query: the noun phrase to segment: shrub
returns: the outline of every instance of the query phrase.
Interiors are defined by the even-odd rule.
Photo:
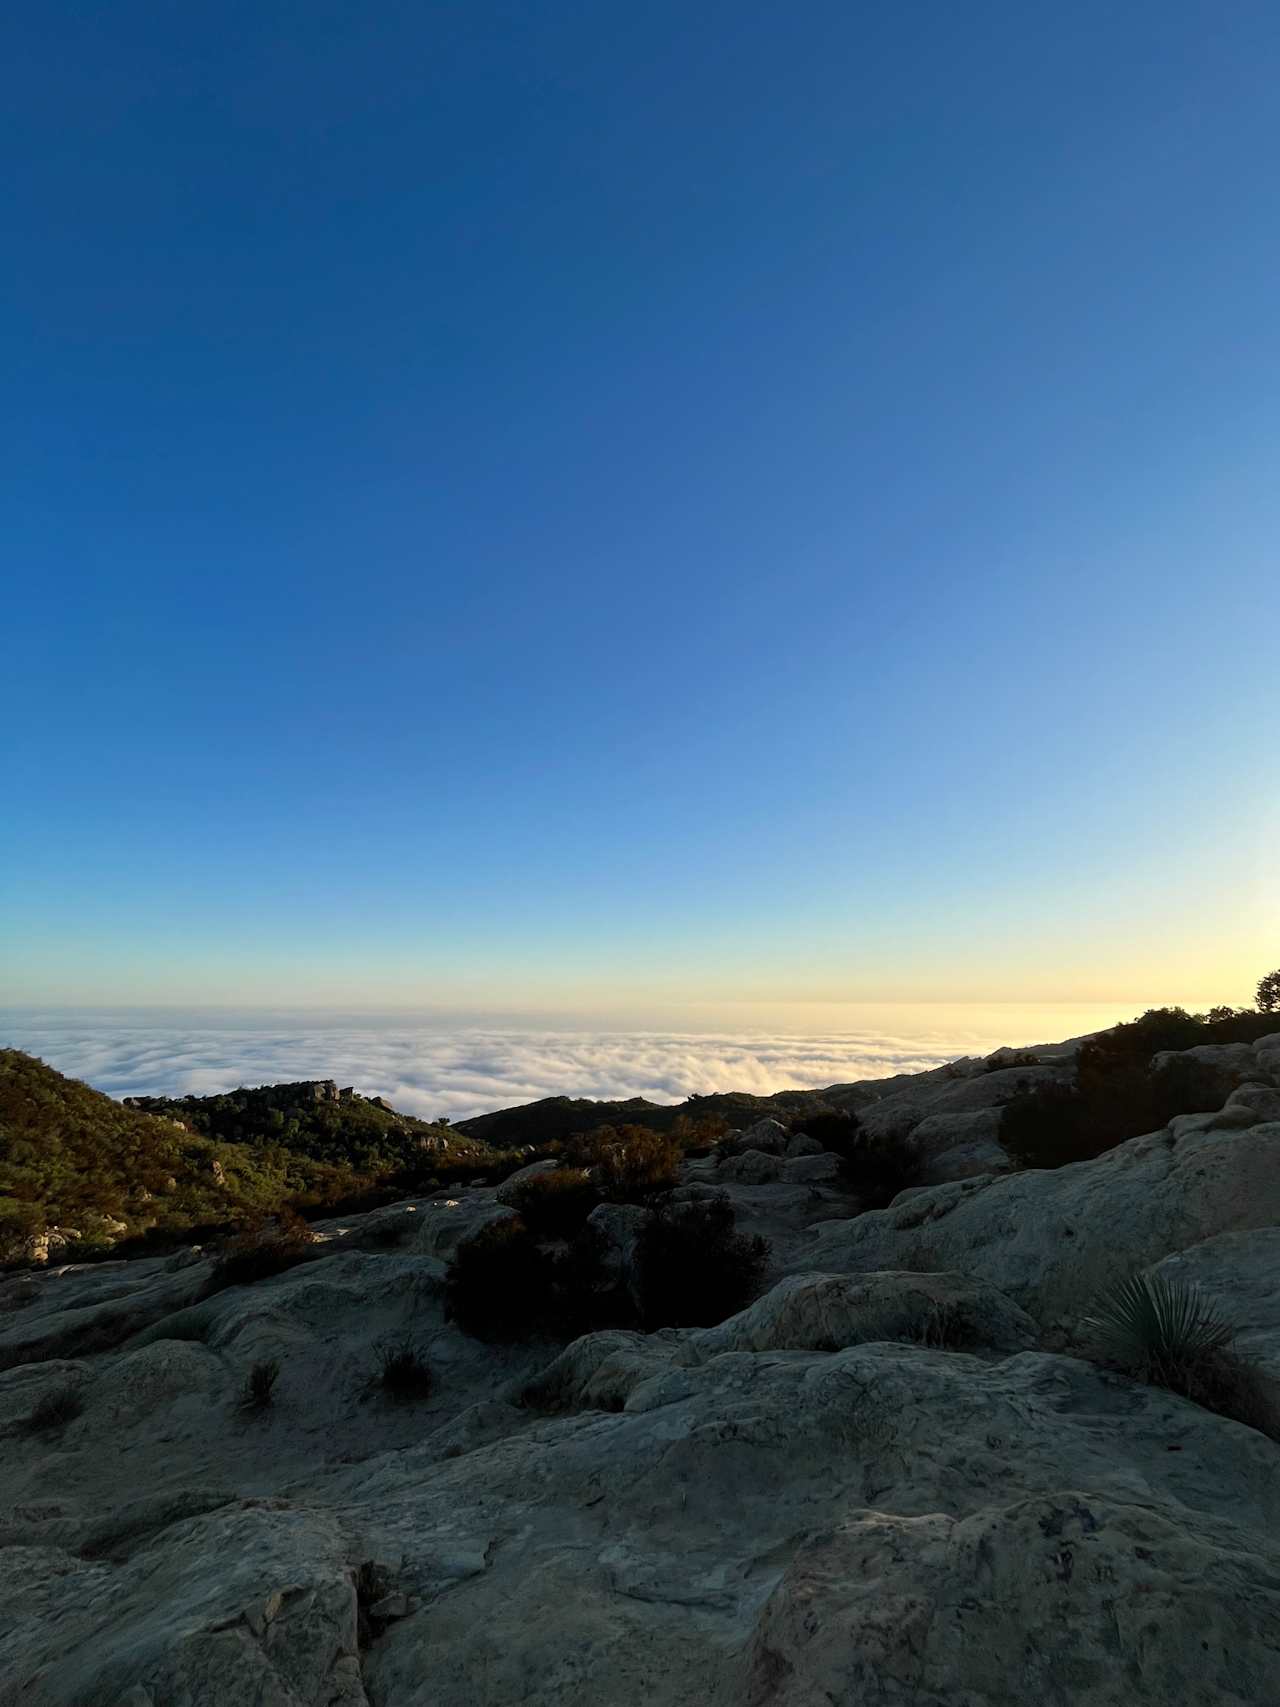
[[[1104,1137],[1097,1129],[1097,1122],[1082,1092],[1075,1087],[1051,1082],[1019,1094],[1006,1104],[1001,1117],[1000,1141],[1012,1160],[1021,1168],[1052,1169],[1097,1156],[1120,1140],[1109,1132]]]
[[[272,1359],[254,1362],[249,1372],[241,1402],[241,1409],[252,1411],[260,1411],[270,1408],[274,1402],[274,1391],[280,1372],[279,1361]]]
[[[600,1200],[600,1194],[585,1169],[567,1167],[555,1169],[529,1179],[512,1188],[512,1205],[532,1232],[546,1239],[570,1239],[581,1229],[591,1211]]]
[[[725,1195],[680,1204],[668,1202],[656,1207],[639,1233],[636,1252],[641,1314],[644,1328],[712,1326],[743,1308],[756,1292],[768,1262],[769,1246],[765,1239],[736,1233],[734,1210]]]
[[[792,1124],[792,1130],[810,1136],[840,1158],[842,1178],[847,1186],[859,1196],[863,1209],[883,1207],[900,1191],[922,1182],[922,1162],[917,1152],[902,1140],[873,1135],[863,1129],[856,1113],[843,1111],[825,1111],[798,1117]]]
[[[677,1184],[683,1151],[679,1136],[632,1125],[619,1127],[603,1126],[567,1139],[563,1147],[563,1158],[567,1166],[592,1170],[603,1197],[615,1202],[640,1202]]]
[[[1203,1298],[1197,1288],[1184,1282],[1137,1274],[1107,1294],[1082,1325],[1106,1355],[1128,1373],[1148,1383],[1163,1387],[1217,1412],[1280,1439],[1280,1421],[1266,1396],[1253,1366],[1233,1349],[1234,1330]]]
[[[922,1183],[923,1163],[919,1153],[905,1140],[877,1135],[858,1130],[852,1138],[848,1152],[841,1156],[841,1173],[848,1185],[858,1196],[864,1209],[884,1208],[902,1191]]]
[[[551,1259],[540,1250],[531,1232],[519,1218],[512,1217],[488,1226],[460,1245],[449,1268],[446,1284],[446,1311],[463,1331],[479,1339],[493,1342],[524,1339],[536,1332],[545,1321],[550,1310],[553,1270]]]
[[[397,1342],[389,1342],[379,1347],[380,1364],[377,1379],[378,1384],[386,1395],[397,1402],[424,1400],[432,1390],[433,1380],[430,1368],[421,1357],[412,1341],[405,1339]]]
[[[37,1433],[51,1432],[68,1424],[82,1414],[84,1407],[83,1400],[78,1389],[70,1384],[50,1390],[43,1395],[33,1408],[25,1423],[26,1432]]]
[[[635,1305],[620,1281],[620,1275],[605,1262],[605,1238],[597,1228],[585,1224],[554,1261],[550,1329],[559,1337],[569,1340],[602,1328],[634,1326],[636,1321]]]
[[[236,1285],[246,1285],[277,1275],[318,1255],[313,1237],[301,1218],[286,1212],[279,1217],[274,1226],[256,1225],[247,1229],[226,1244],[215,1263],[207,1290],[214,1292]]]
[[[1095,1158],[1130,1138],[1161,1128],[1177,1115],[1213,1111],[1223,1104],[1223,1081],[1220,1070],[1185,1055],[1176,1055],[1157,1070],[1151,1066],[1151,1055],[1167,1050],[1184,1050],[1198,1043],[1242,1041],[1258,1030],[1258,1014],[1230,1014],[1227,1019],[1211,1020],[1173,1009],[1151,1011],[1140,1019],[1089,1040],[1080,1049],[1076,1086],[1051,1083],[1018,1093],[1004,1108],[1000,1138],[1011,1157],[1022,1167],[1053,1168]]]
[[[856,1114],[843,1111],[824,1111],[796,1117],[791,1124],[791,1133],[807,1135],[822,1145],[824,1149],[844,1158],[851,1153],[855,1136],[860,1128]]]
[[[696,1115],[681,1113],[676,1119],[672,1129],[672,1136],[686,1156],[704,1156],[710,1154],[730,1129],[728,1120],[722,1115],[711,1113]]]

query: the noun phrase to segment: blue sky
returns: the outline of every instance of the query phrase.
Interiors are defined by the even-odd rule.
[[[7,54],[6,468],[0,526],[8,569],[1,700],[10,811],[2,828],[7,1001],[425,1004],[668,1015],[679,1004],[1004,1000],[1241,999],[1279,955],[1277,689],[1280,360],[1280,14],[1273,5],[514,4],[24,6]]]

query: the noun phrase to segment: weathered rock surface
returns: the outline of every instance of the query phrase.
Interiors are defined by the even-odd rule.
[[[877,1273],[863,1276],[793,1275],[782,1281],[744,1311],[717,1327],[694,1332],[690,1337],[691,1347],[702,1360],[726,1351],[834,1350],[878,1340],[937,1345],[953,1349],[1009,1352],[1032,1348],[1038,1341],[1037,1327],[1030,1317],[992,1286],[955,1274]]]
[[[1280,1608],[1253,1571],[1280,1572],[1280,1548],[1268,1543],[1244,1570],[1232,1526],[1066,1489],[959,1518],[943,1513],[908,1518],[870,1510],[805,1544],[765,1606],[739,1677],[743,1707],[817,1707],[818,1703],[1047,1703],[1054,1707],[1125,1707],[1136,1701],[1178,1702],[1197,1707],[1239,1707],[1266,1700],[1272,1688]]]
[[[1043,1321],[1079,1313],[1099,1290],[1175,1252],[1225,1232],[1272,1226],[1280,1222],[1280,1123],[1266,1122],[1248,1127],[1177,1133],[1169,1128],[1130,1141],[1094,1160],[1049,1172],[1037,1171],[962,1181],[914,1191],[885,1210],[818,1227],[808,1245],[793,1256],[794,1266],[821,1272],[853,1272],[886,1268],[951,1268],[989,1280]]]

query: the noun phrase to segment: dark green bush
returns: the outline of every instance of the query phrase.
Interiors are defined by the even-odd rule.
[[[1220,1018],[1190,1015],[1179,1009],[1156,1010],[1087,1041],[1080,1050],[1076,1085],[1046,1084],[1021,1092],[1004,1107],[1000,1139],[1012,1158],[1022,1167],[1053,1168],[1095,1158],[1125,1140],[1161,1128],[1177,1115],[1216,1111],[1225,1100],[1221,1070],[1181,1054],[1155,1068],[1151,1057],[1165,1051],[1184,1051],[1199,1044],[1249,1041],[1262,1034],[1260,1015],[1251,1011],[1213,1010]]]
[[[601,1201],[601,1194],[584,1169],[564,1166],[526,1180],[511,1189],[511,1203],[532,1233],[543,1239],[571,1239],[583,1226],[592,1209]]]
[[[556,1337],[569,1340],[586,1333],[609,1327],[628,1327],[637,1325],[635,1304],[604,1260],[605,1240],[597,1228],[588,1225],[582,1227],[554,1262],[552,1292],[548,1328]]]
[[[492,1342],[522,1340],[542,1330],[552,1310],[553,1265],[522,1220],[512,1217],[488,1226],[460,1245],[449,1268],[446,1284],[446,1311],[462,1330],[476,1338]]]
[[[655,1207],[640,1232],[636,1252],[641,1316],[644,1328],[712,1326],[743,1308],[756,1293],[768,1263],[769,1245],[764,1239],[740,1234],[735,1229],[735,1214],[726,1195],[686,1202],[665,1202]]]
[[[863,1209],[884,1208],[902,1191],[923,1182],[923,1162],[918,1152],[904,1139],[874,1134],[859,1130],[855,1135],[848,1154],[841,1158],[841,1174],[851,1190],[857,1194]]]
[[[843,1111],[824,1111],[795,1117],[791,1123],[790,1129],[793,1134],[804,1134],[822,1145],[823,1149],[844,1158],[851,1154],[855,1137],[859,1130],[859,1123],[855,1113]]]
[[[864,1130],[855,1112],[825,1111],[797,1117],[792,1123],[792,1130],[810,1136],[840,1158],[840,1174],[845,1185],[858,1196],[863,1209],[879,1208],[888,1204],[898,1192],[922,1182],[922,1163],[916,1152],[902,1140],[877,1136]]]

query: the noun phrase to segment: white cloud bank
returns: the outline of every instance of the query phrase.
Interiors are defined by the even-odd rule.
[[[955,1032],[901,1036],[869,1032],[806,1036],[459,1029],[410,1024],[262,1019],[186,1025],[83,1016],[9,1013],[0,1020],[5,1041],[110,1094],[208,1094],[237,1086],[330,1077],[426,1118],[447,1115],[455,1119],[556,1094],[595,1098],[642,1096],[661,1102],[679,1101],[691,1094],[738,1089],[762,1094],[921,1070],[963,1054],[989,1049],[1002,1039]]]

